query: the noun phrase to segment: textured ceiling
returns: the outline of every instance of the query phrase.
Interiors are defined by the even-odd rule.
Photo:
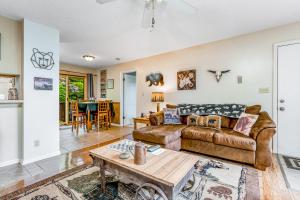
[[[152,32],[142,27],[142,23],[144,7],[144,0],[117,0],[104,4],[99,4],[94,0],[0,0],[0,15],[18,19],[26,18],[30,20],[56,28],[60,31],[61,47],[60,58],[62,62],[93,67],[109,66],[114,64],[184,48],[239,35],[294,22],[300,21],[300,0],[253,0],[249,1],[243,0],[168,0],[158,11],[156,19],[157,23],[156,29]],[[89,64],[80,57],[85,54],[93,54],[97,59]],[[115,61],[116,57],[120,57],[122,61]],[[185,1],[198,9],[191,8]]]

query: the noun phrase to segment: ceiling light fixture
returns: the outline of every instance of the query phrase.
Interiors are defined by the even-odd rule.
[[[89,55],[83,55],[82,58],[86,60],[88,62],[90,62],[94,60],[95,58],[95,56]]]

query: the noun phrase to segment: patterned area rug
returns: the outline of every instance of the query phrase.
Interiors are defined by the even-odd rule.
[[[177,200],[242,200],[252,200],[259,199],[259,193],[258,176],[257,171],[251,168],[242,166],[238,164],[233,164],[208,158],[200,157],[200,164],[193,176],[179,195],[178,194]],[[24,200],[97,200],[108,200],[112,199],[117,200],[134,200],[135,192],[138,186],[131,184],[127,184],[123,183],[108,173],[106,175],[108,184],[107,187],[107,194],[104,195],[100,190],[99,167],[89,167],[75,173],[55,180],[49,183],[33,189],[17,197],[17,199]]]

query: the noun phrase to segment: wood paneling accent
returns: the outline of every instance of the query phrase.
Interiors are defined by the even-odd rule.
[[[115,115],[112,119],[112,123],[116,124],[120,124],[120,102],[113,102],[114,109],[115,113]]]

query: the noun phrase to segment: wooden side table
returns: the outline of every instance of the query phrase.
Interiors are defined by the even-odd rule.
[[[145,126],[149,126],[150,125],[150,121],[149,118],[137,117],[139,118],[133,118],[134,122],[134,130],[138,129],[137,128],[137,123],[142,123],[147,125]]]

